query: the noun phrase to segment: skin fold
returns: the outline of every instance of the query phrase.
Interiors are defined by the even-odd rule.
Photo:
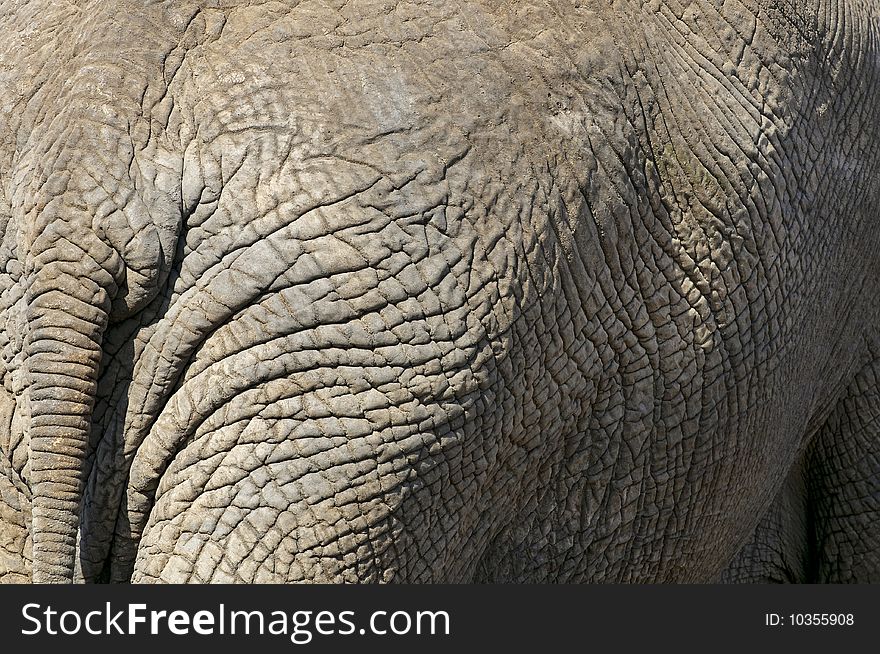
[[[880,580],[880,395],[878,167],[878,3],[873,0],[636,0],[179,2],[0,0],[0,582],[656,582]]]

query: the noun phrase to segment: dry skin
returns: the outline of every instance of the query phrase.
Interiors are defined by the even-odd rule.
[[[880,581],[880,295],[878,5],[877,0],[386,0],[242,1],[0,1],[0,581],[271,582],[306,581],[698,581],[727,580]]]

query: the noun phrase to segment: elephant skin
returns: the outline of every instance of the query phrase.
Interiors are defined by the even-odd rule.
[[[0,1],[0,582],[551,582],[880,581],[880,295],[878,2],[874,0],[546,0],[98,1]]]

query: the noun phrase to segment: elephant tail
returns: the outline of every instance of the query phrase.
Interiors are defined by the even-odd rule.
[[[92,234],[70,235],[70,224],[46,229],[37,239],[44,246],[36,249],[26,303],[27,332],[24,367],[27,391],[30,479],[32,494],[32,578],[35,583],[70,583],[74,576],[80,508],[86,474],[86,463],[99,370],[102,358],[102,342],[122,265],[117,252]]]

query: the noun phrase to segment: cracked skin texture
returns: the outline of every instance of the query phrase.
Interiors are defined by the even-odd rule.
[[[571,581],[673,582],[782,580],[865,581],[880,579],[878,395],[878,156],[877,3],[870,0],[490,1],[167,2],[3,0],[0,23],[0,581],[233,582]]]

